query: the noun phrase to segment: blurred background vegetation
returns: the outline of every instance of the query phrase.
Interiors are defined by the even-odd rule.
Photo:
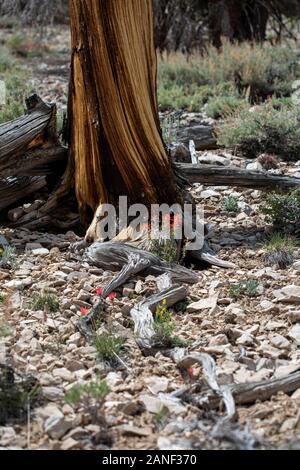
[[[158,98],[160,110],[163,114],[181,111],[201,113],[206,117],[216,120],[215,130],[220,146],[233,149],[240,153],[252,158],[263,152],[275,153],[284,158],[297,159],[299,149],[300,57],[299,50],[300,0],[154,0],[155,37],[158,54]],[[7,86],[7,105],[0,109],[0,123],[14,118],[23,113],[23,99],[29,92],[28,78],[32,71],[30,67],[51,55],[59,54],[57,34],[62,30],[68,35],[68,0],[0,0],[0,78],[5,79]],[[70,50],[63,56],[66,64],[69,60]]]

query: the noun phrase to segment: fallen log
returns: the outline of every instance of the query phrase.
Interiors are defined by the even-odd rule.
[[[228,167],[224,167],[207,165],[202,165],[184,164],[176,163],[175,166],[177,173],[187,179],[190,184],[198,183],[211,185],[212,186],[233,186],[267,190],[283,189],[300,188],[300,178],[296,178],[285,176],[274,175],[266,172],[261,172],[251,171],[232,166]]]
[[[26,100],[26,110],[25,115],[13,121],[0,125],[0,211],[6,208],[46,186],[47,182],[45,176],[56,173],[57,168],[55,164],[58,162],[64,162],[67,158],[67,149],[60,144],[57,134],[56,127],[56,106],[52,104],[48,104],[42,101],[36,94]]]
[[[41,189],[47,185],[45,177],[23,177],[17,178],[11,177],[4,179],[0,179],[0,211],[10,206],[16,202],[33,193]]]
[[[26,100],[27,111],[25,115],[13,121],[0,125],[0,178],[15,176],[29,176],[38,175],[42,176],[50,173],[53,162],[66,160],[67,155],[67,151],[60,143],[57,135],[56,126],[56,106],[53,104],[48,104],[42,101],[36,94]]]

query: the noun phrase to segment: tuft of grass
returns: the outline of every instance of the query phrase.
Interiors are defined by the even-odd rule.
[[[5,298],[4,294],[0,293],[0,304],[4,303],[5,299]]]
[[[49,312],[56,313],[59,309],[59,301],[57,297],[53,294],[45,292],[46,293],[33,293],[31,301],[29,305],[31,309],[35,311],[42,310]]]
[[[225,197],[222,204],[222,207],[225,211],[235,213],[239,211],[238,205],[239,199],[235,196],[230,196],[232,195]]]
[[[297,245],[294,239],[290,237],[284,236],[278,233],[274,233],[265,245],[264,247],[267,253],[265,257],[265,260],[268,265],[275,265],[280,269],[284,269],[291,265],[294,261],[294,250],[296,249]]]
[[[2,248],[1,244],[0,247],[0,267],[6,268],[9,269],[16,269],[19,265],[15,248],[11,247],[6,247]]]
[[[285,160],[298,160],[300,152],[300,140],[299,111],[296,106],[291,109],[288,107],[283,107],[279,110],[273,109],[275,108],[268,103],[253,109],[242,109],[240,113],[231,118],[227,119],[219,126],[217,131],[218,137],[218,144],[226,148],[233,148],[239,153],[248,158],[255,158],[261,154],[265,153],[278,155]]]
[[[105,361],[111,362],[115,362],[118,356],[122,355],[122,349],[125,342],[124,338],[116,336],[109,332],[105,332],[97,336],[94,341],[94,345],[97,351],[99,358]]]
[[[266,196],[265,199],[260,208],[261,212],[266,216],[267,223],[271,223],[277,232],[289,234],[297,233],[300,228],[300,190],[292,190],[285,193],[273,193]]]
[[[230,285],[228,291],[229,295],[234,298],[238,298],[244,296],[253,297],[257,297],[259,294],[258,290],[259,284],[257,280],[255,280],[251,279],[246,281]]]

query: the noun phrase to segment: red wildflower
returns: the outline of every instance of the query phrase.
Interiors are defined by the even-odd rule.
[[[117,294],[113,292],[109,294],[108,297],[109,299],[114,300],[117,296]]]
[[[84,307],[81,307],[80,310],[81,314],[84,316],[88,315],[89,313],[89,309]]]
[[[117,296],[117,294],[113,292],[111,293],[106,297],[112,300],[114,300]],[[104,289],[102,288],[97,288],[96,290],[96,294],[100,296],[103,294]]]

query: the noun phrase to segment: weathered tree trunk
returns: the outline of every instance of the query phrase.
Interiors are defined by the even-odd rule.
[[[70,0],[70,9],[72,40],[72,62],[69,101],[69,129],[70,151],[68,174],[74,173],[76,194],[82,219],[87,224],[91,213],[97,213],[97,208],[106,202],[116,203],[119,195],[128,195],[131,202],[148,204],[155,203],[176,203],[178,198],[176,185],[161,135],[156,96],[156,59],[153,32],[153,23],[152,0],[96,0],[89,2],[82,0]],[[89,232],[89,238],[96,238],[96,217]]]

